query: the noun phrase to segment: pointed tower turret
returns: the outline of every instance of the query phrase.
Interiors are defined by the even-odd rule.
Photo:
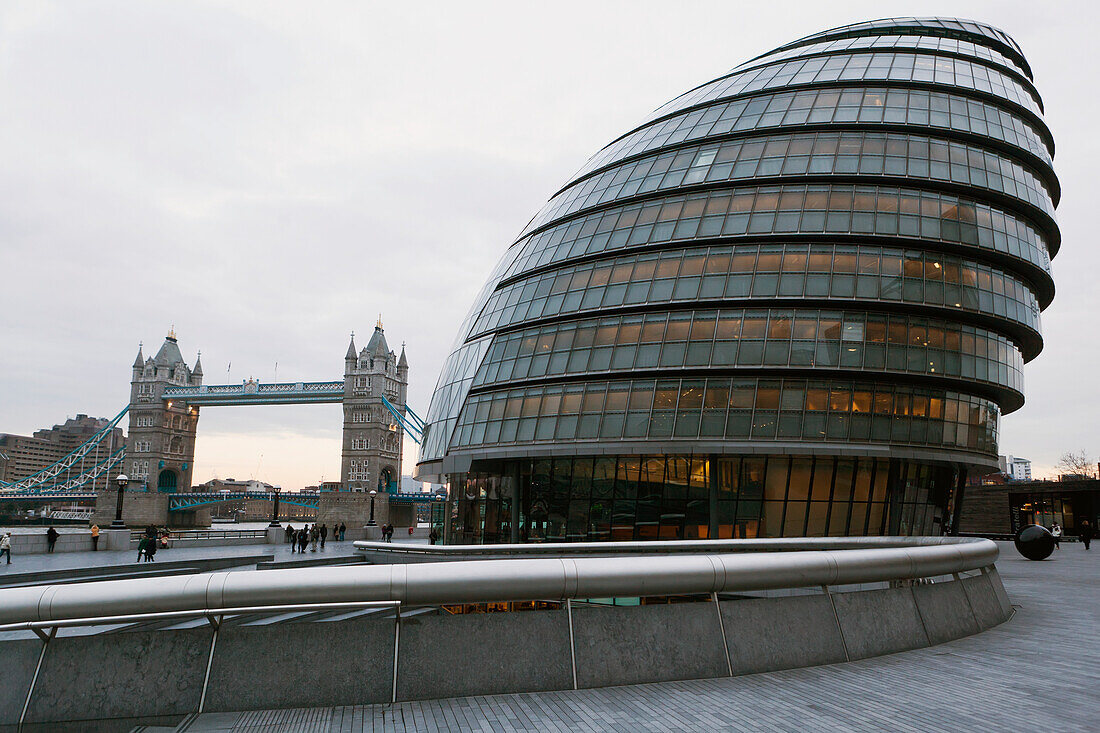
[[[408,367],[408,362],[406,357],[405,344],[406,343],[402,342],[402,348],[398,362],[398,369],[407,371]]]
[[[345,375],[351,372],[357,361],[357,354],[354,339],[354,332],[351,332],[351,337],[348,349],[345,356]]]
[[[203,372],[201,362],[201,351],[199,351],[196,360],[195,365],[191,373],[191,383],[195,385],[200,385],[203,377]]]
[[[384,334],[382,323],[380,314],[374,330],[374,331],[366,347],[367,350],[372,356],[384,358],[390,353]]]
[[[143,344],[139,341],[139,349],[132,367],[133,369],[133,375],[135,379],[143,372],[145,362],[142,351]]]

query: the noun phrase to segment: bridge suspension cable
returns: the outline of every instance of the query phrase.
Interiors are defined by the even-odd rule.
[[[65,491],[80,487],[96,479],[121,462],[125,453],[125,445],[115,447],[111,440],[100,450],[104,440],[113,437],[112,431],[129,411],[128,405],[86,441],[61,459],[33,474],[14,482],[0,481],[0,492],[12,492],[31,493],[43,491]],[[78,474],[73,477],[74,470]]]
[[[419,426],[410,419],[400,413],[390,401],[383,395],[381,395],[382,402],[400,424],[405,431],[413,441],[420,445],[423,437],[423,427]],[[410,413],[411,411],[406,404],[405,410]],[[419,417],[415,416],[416,420],[423,424]]]

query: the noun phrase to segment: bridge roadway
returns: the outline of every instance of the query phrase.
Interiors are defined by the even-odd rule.
[[[144,728],[148,731],[199,733],[306,731],[345,733],[365,731],[669,731],[806,731],[941,731],[1100,730],[1100,649],[1095,636],[1100,621],[1100,548],[1087,553],[1079,543],[1065,543],[1051,560],[1039,563],[1023,560],[1009,543],[1000,543],[1002,553],[997,565],[1017,612],[1010,621],[984,633],[929,648],[849,663],[736,677],[560,692],[458,698],[387,705],[202,714],[185,719],[177,727]],[[324,674],[322,663],[314,673]]]

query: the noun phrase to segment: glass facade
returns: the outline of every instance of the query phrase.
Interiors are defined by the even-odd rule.
[[[476,543],[941,533],[951,528],[958,486],[971,474],[995,467],[1000,416],[1023,406],[1023,365],[1041,352],[1040,314],[1055,294],[1050,262],[1061,244],[1054,211],[1062,193],[1052,167],[1054,147],[1027,62],[1012,39],[990,26],[952,19],[904,18],[845,26],[787,44],[685,93],[601,150],[544,206],[500,259],[460,329],[431,403],[418,473],[450,487],[442,519],[445,543]]]

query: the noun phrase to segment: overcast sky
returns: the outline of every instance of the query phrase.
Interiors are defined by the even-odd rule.
[[[454,332],[495,261],[539,207],[589,156],[669,99],[770,48],[828,27],[914,11],[911,2],[632,2],[472,3],[107,1],[61,2],[5,0],[0,6],[0,432],[27,433],[77,414],[114,415],[128,400],[130,368],[140,340],[150,356],[173,324],[189,362],[201,350],[207,384],[253,378],[282,381],[341,378],[349,332],[356,331],[362,346],[380,311],[392,349],[408,341],[409,403],[423,415]],[[1058,147],[1055,161],[1064,194],[1058,213],[1064,244],[1054,264],[1058,294],[1042,319],[1047,348],[1025,370],[1027,405],[1002,421],[1001,452],[1030,458],[1044,475],[1066,449],[1098,451],[1097,245],[1088,221],[1096,216],[1098,15],[1093,4],[1031,2],[921,2],[920,13],[968,17],[999,26],[1018,40],[1033,68]],[[291,488],[339,477],[340,407],[203,408],[196,457],[195,483],[214,477],[261,478]],[[416,447],[408,443],[403,471],[411,473]]]

